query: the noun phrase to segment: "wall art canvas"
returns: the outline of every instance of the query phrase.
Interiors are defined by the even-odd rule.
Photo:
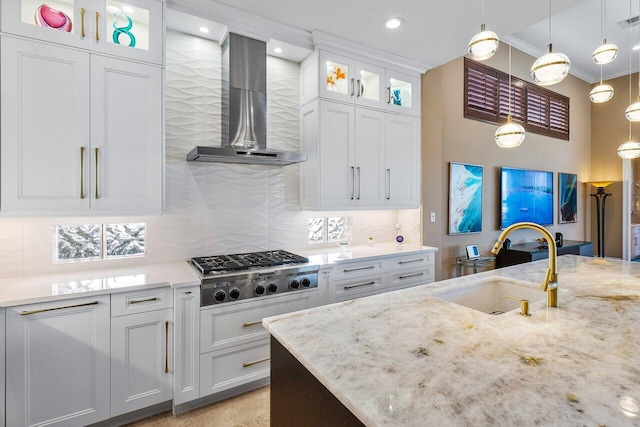
[[[559,190],[559,202],[558,207],[559,219],[559,224],[572,223],[577,223],[577,174],[560,173],[558,174]]]
[[[532,222],[542,225],[553,225],[553,199],[554,195],[553,184],[553,172],[501,167],[501,194],[500,198],[501,220],[500,227],[503,229],[517,222]]]
[[[450,162],[450,169],[449,196],[449,235],[468,233],[478,233],[482,231],[482,207],[483,185],[483,166]]]

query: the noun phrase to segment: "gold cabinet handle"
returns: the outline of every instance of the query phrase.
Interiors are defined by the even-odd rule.
[[[98,178],[99,172],[98,174],[99,156],[99,148],[95,148],[95,199],[99,198],[98,188],[99,186],[98,182]]]
[[[345,285],[344,288],[345,290],[359,287],[373,285],[377,282],[374,281],[370,281],[370,282],[363,283],[351,285]]]
[[[423,276],[424,274],[424,272],[420,272],[418,273],[407,275],[403,275],[399,276],[399,279],[403,280],[404,279],[416,277]]]
[[[169,321],[165,321],[165,339],[166,337],[165,346],[165,373],[169,373],[168,361],[168,357],[169,337]]]
[[[85,198],[84,187],[84,165],[85,147],[83,146],[81,147],[80,148],[80,167],[81,171],[80,190],[80,198],[83,199]]]
[[[20,315],[29,315],[44,312],[59,310],[87,306],[94,305],[98,305],[100,301],[94,301],[92,302],[72,305],[60,307],[47,308],[45,309],[27,310],[20,312]]]
[[[100,40],[99,35],[99,17],[100,15],[98,11],[97,10],[95,14],[96,20],[96,36],[95,34],[96,41],[98,41]]]
[[[270,357],[268,357],[266,358],[250,362],[243,363],[243,368],[246,368],[259,363],[260,363],[271,360],[270,359]]]
[[[399,261],[398,264],[403,265],[401,264],[405,264],[417,262],[422,262],[425,260],[422,258],[418,258],[420,259],[415,259],[403,261]]]
[[[372,265],[370,266],[355,268],[347,269],[343,269],[344,274],[345,273],[357,271],[374,269],[376,267]]]
[[[243,329],[244,328],[256,325],[262,323],[261,319],[260,321],[248,322],[242,324]]]
[[[127,303],[131,305],[136,304],[147,302],[156,301],[160,300],[159,299],[158,297],[152,297],[154,298],[150,298],[141,300],[131,300]]]
[[[81,13],[81,38],[84,38],[85,36],[85,8],[81,7],[80,11]]]

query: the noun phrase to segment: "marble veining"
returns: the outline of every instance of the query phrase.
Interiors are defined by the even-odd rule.
[[[559,308],[549,308],[541,301],[530,305],[531,317],[522,317],[514,310],[498,316],[493,316],[437,298],[435,294],[451,286],[471,286],[482,277],[501,276],[530,282],[532,287],[541,281],[547,265],[546,260],[511,267],[266,319],[263,323],[273,335],[350,410],[368,426],[474,425],[501,426],[526,425],[634,425],[640,421],[627,417],[618,406],[625,397],[640,401],[640,264],[566,255],[559,258]]]

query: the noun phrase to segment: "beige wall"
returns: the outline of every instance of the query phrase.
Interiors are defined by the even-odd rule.
[[[423,244],[439,247],[436,265],[436,279],[441,280],[455,275],[455,258],[464,254],[466,245],[475,243],[479,245],[482,255],[487,255],[499,235],[499,171],[501,166],[552,171],[554,175],[554,225],[547,228],[553,233],[562,232],[566,240],[590,240],[589,219],[589,197],[584,184],[580,184],[578,190],[578,223],[557,225],[558,213],[557,172],[577,173],[579,182],[589,181],[591,170],[591,104],[588,97],[591,85],[572,76],[549,89],[570,97],[570,140],[566,141],[529,133],[521,146],[513,149],[501,149],[494,142],[495,125],[463,118],[463,57],[425,73],[422,80],[423,98],[422,112],[423,224]],[[448,236],[448,199],[449,161],[484,165],[483,218],[483,233]],[[535,58],[513,49],[512,71],[514,76],[529,81],[529,69]],[[508,45],[502,44],[497,54],[485,63],[489,66],[508,72]],[[510,237],[513,243],[520,243],[539,236],[534,232],[524,230],[516,232]],[[430,222],[430,212],[437,214],[435,223]]]
[[[593,105],[591,114],[592,132],[592,181],[617,181],[607,188],[607,192],[613,195],[607,199],[606,205],[605,244],[605,254],[609,256],[622,257],[622,247],[621,243],[623,214],[622,209],[622,161],[617,154],[617,146],[629,140],[629,123],[624,114],[630,103],[629,88],[629,75],[605,82],[614,87],[614,97],[606,103]],[[631,102],[636,102],[638,95],[638,85],[637,74],[633,74],[631,78]],[[634,122],[631,129],[634,142],[640,140],[640,125]],[[595,201],[591,205],[593,219],[591,229],[592,236],[596,236]],[[590,186],[589,191],[595,193],[595,189]]]

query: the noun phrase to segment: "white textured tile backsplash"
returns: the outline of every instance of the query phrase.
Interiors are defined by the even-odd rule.
[[[167,31],[167,55],[165,105],[165,134],[166,154],[165,177],[165,210],[162,216],[80,218],[0,218],[0,277],[9,277],[179,261],[195,256],[282,248],[292,250],[309,247],[307,230],[309,217],[350,216],[353,229],[353,244],[365,244],[371,235],[375,242],[390,242],[396,237],[396,223],[402,224],[401,232],[409,243],[419,243],[420,210],[400,210],[319,212],[301,211],[299,204],[299,164],[284,167],[249,165],[186,163],[185,156],[196,145],[220,145],[221,115],[220,48],[217,43],[173,31]],[[90,223],[146,222],[147,256],[139,258],[93,261],[53,265],[53,226],[59,224],[81,224]],[[268,57],[268,145],[272,148],[293,151],[299,151],[299,71],[298,64],[276,58]]]

